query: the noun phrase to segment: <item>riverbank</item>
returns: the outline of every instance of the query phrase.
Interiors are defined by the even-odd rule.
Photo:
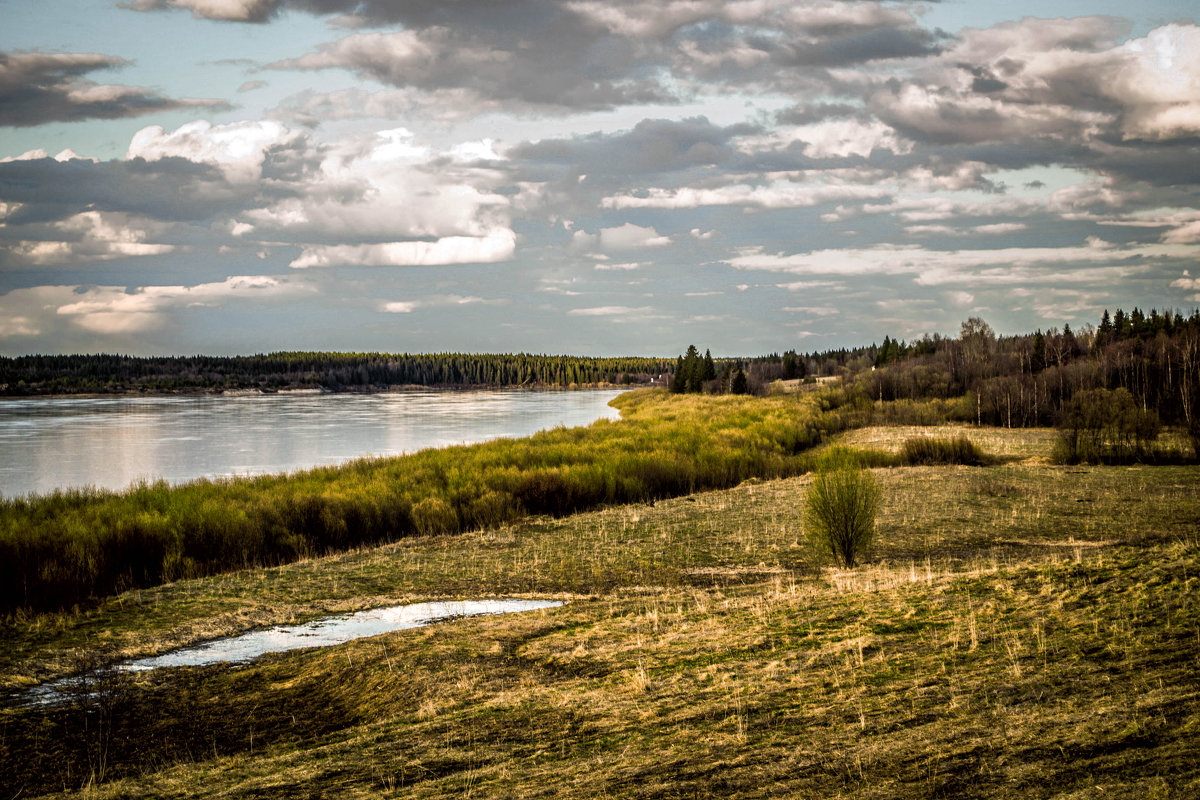
[[[749,478],[771,478],[804,473],[811,463],[806,451],[829,434],[861,422],[860,410],[832,407],[845,396],[756,398],[670,395],[660,389],[626,393],[611,402],[623,413],[620,422],[601,421],[587,428],[553,429],[529,437],[423,451],[404,456],[367,459],[289,474],[195,482],[173,487],[163,482],[142,485],[125,492],[77,491],[0,502],[0,612],[54,609],[95,602],[118,591],[257,565],[272,565],[406,537],[493,528],[532,514],[561,516],[602,506],[651,501],[705,489],[729,487]]]
[[[425,536],[267,569],[250,569],[122,594],[88,610],[11,618],[0,635],[0,673],[7,685],[63,674],[93,654],[140,656],[249,628],[406,601],[509,595],[573,599],[566,607],[524,615],[458,621],[322,649],[263,658],[249,667],[169,670],[110,685],[108,701],[42,714],[3,710],[2,784],[9,794],[65,796],[86,784],[93,797],[275,795],[386,797],[490,796],[962,798],[1183,797],[1200,791],[1193,751],[1200,701],[1195,655],[1199,640],[1200,472],[1192,467],[1056,467],[1045,463],[1045,431],[979,431],[1000,466],[876,468],[883,498],[877,545],[866,566],[850,571],[822,568],[805,551],[799,519],[807,477],[745,482],[734,488],[451,535]],[[887,442],[907,432],[867,428],[855,439]]]

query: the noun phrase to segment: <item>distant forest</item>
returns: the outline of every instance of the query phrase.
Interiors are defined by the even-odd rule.
[[[401,386],[458,387],[550,387],[654,384],[680,392],[765,394],[782,390],[786,381],[812,382],[838,377],[848,402],[942,401],[943,418],[989,425],[1019,427],[1058,425],[1088,391],[1127,391],[1136,407],[1165,425],[1182,426],[1200,437],[1200,310],[1185,318],[1180,312],[1105,310],[1097,325],[1074,331],[1068,326],[1014,336],[998,336],[982,318],[963,321],[958,338],[931,335],[909,343],[886,336],[881,344],[801,354],[793,350],[752,358],[715,358],[692,347],[677,359],[473,354],[285,353],[232,357],[131,357],[115,355],[30,356],[0,359],[0,396],[88,393],[159,393],[252,390],[319,389],[329,391],[379,391]]]
[[[1087,392],[1127,392],[1137,410],[1150,414],[1163,424],[1186,428],[1196,439],[1200,431],[1200,311],[1185,317],[1178,313],[1134,310],[1104,311],[1098,325],[1074,331],[1068,326],[1016,336],[997,336],[987,322],[975,317],[962,323],[959,338],[928,336],[911,343],[885,337],[882,344],[801,355],[794,352],[743,361],[751,393],[768,393],[776,380],[838,376],[852,401],[942,401],[948,419],[1004,427],[1063,425],[1064,415],[1077,413]],[[889,414],[901,413],[904,402],[889,405]],[[710,391],[728,391],[716,381],[709,385]]]
[[[243,356],[137,357],[101,354],[0,357],[0,395],[15,396],[62,394],[184,393],[257,390],[267,392],[302,389],[369,392],[404,386],[447,387],[554,387],[647,384],[666,379],[672,368],[671,360],[650,358],[597,358],[519,354],[492,355],[474,354],[408,354],[285,352],[264,355]]]

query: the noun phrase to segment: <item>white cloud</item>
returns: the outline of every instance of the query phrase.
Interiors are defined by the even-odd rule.
[[[822,317],[835,316],[841,313],[840,309],[831,307],[817,306],[787,306],[780,310],[790,313],[800,313],[812,316]]]
[[[670,244],[671,238],[664,236],[660,236],[653,227],[643,227],[628,222],[621,226],[609,228],[600,228],[598,236],[599,246],[605,251],[623,251],[651,247],[660,247]]]
[[[1173,288],[1177,288],[1185,290],[1200,290],[1200,278],[1191,278],[1189,271],[1185,270],[1182,276],[1174,281],[1169,285]]]
[[[1100,87],[1121,103],[1125,109],[1123,131],[1127,138],[1141,138],[1157,140],[1200,134],[1200,28],[1193,24],[1171,24],[1152,30],[1145,38],[1128,41],[1113,55],[1119,65],[1111,79],[1100,82]]]
[[[57,296],[43,307],[85,330],[99,334],[123,334],[149,330],[160,327],[171,313],[187,307],[217,307],[234,298],[260,300],[311,291],[307,287],[268,276],[231,276],[223,281],[193,285],[142,286],[132,290],[114,286],[72,287],[41,287],[46,290],[57,290]]]
[[[410,313],[418,307],[419,303],[411,301],[392,301],[385,303],[382,310],[388,313]]]
[[[129,6],[135,10],[145,11],[167,7],[190,10],[195,17],[221,20],[247,22],[263,20],[275,10],[282,0],[130,0]]]
[[[1174,244],[1196,244],[1200,243],[1200,220],[1196,220],[1182,225],[1165,233],[1163,237],[1163,242]]]
[[[601,263],[595,264],[594,269],[600,271],[628,271],[637,270],[640,266],[639,262],[615,263]]]
[[[479,263],[492,263],[511,259],[515,250],[515,234],[509,229],[498,229],[480,237],[453,236],[431,241],[415,241],[352,245],[320,245],[305,247],[300,256],[288,265],[297,269],[338,266],[425,266]]]
[[[876,150],[886,150],[896,154],[906,154],[912,151],[912,142],[905,140],[891,127],[877,120],[866,122],[850,119],[837,119],[813,124],[779,128],[769,133],[757,136],[744,137],[739,144],[739,150],[751,154],[785,149],[797,144],[802,144],[802,153],[812,158],[844,158],[850,156],[868,157]]]
[[[219,167],[232,183],[243,183],[256,181],[262,177],[262,168],[269,151],[278,148],[306,149],[310,146],[304,134],[291,131],[278,122],[266,120],[236,122],[224,125],[214,125],[204,120],[198,120],[183,125],[170,133],[158,125],[146,127],[134,134],[126,153],[126,159],[142,158],[150,162],[170,157],[182,158]]]
[[[77,261],[103,261],[126,257],[163,255],[177,250],[174,245],[148,242],[151,227],[160,229],[164,226],[126,214],[92,211],[86,211],[52,224],[50,228],[65,238],[36,241],[22,240],[9,245],[8,250],[19,259],[29,264],[42,266],[71,263]]]
[[[641,208],[692,209],[701,207],[729,205],[765,209],[800,208],[847,200],[881,199],[890,193],[884,188],[859,186],[802,186],[790,185],[752,186],[742,184],[718,188],[696,188],[688,187],[677,189],[651,188],[636,195],[615,195],[602,198],[601,207],[609,209],[637,209]]]
[[[650,313],[656,310],[651,307],[604,306],[602,307],[594,307],[573,309],[567,312],[569,315],[584,316],[620,316],[641,315]]]

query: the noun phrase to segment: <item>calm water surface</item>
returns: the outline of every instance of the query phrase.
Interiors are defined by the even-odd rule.
[[[162,478],[174,484],[200,478],[288,472],[315,466],[336,464],[365,455],[395,455],[427,448],[527,435],[551,427],[587,425],[600,418],[618,418],[618,412],[606,404],[621,390],[536,391],[506,390],[447,392],[418,390],[383,394],[295,394],[187,397],[37,398],[0,401],[0,496],[9,497],[84,486],[121,490],[137,480]]]

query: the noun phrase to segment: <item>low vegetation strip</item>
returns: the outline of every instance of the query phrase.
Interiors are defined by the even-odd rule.
[[[924,436],[912,437],[905,440],[901,452],[903,461],[909,465],[957,464],[979,466],[988,462],[982,450],[965,435],[961,434],[953,437],[944,437]]]
[[[746,479],[783,477],[806,471],[812,458],[804,453],[828,434],[851,425],[854,415],[829,408],[829,398],[673,397],[662,391],[638,391],[615,399],[624,419],[583,428],[549,430],[529,438],[426,451],[398,458],[370,459],[283,476],[197,482],[173,488],[162,482],[138,486],[125,492],[73,491],[0,503],[0,610],[53,609],[90,601],[126,589],[257,565],[268,565],[414,535],[433,535],[498,526],[532,513],[559,516],[605,505],[647,501],[733,485]]]

